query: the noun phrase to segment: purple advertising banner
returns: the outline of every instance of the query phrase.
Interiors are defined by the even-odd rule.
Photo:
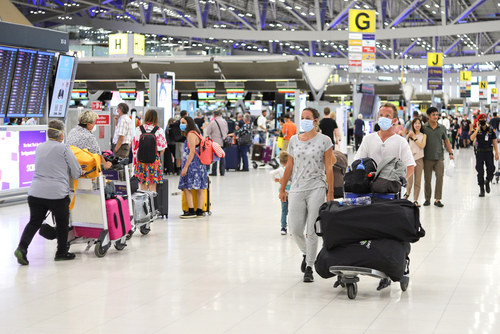
[[[430,90],[442,90],[442,78],[428,78],[428,82],[427,89]]]
[[[38,146],[46,141],[46,131],[20,131],[19,134],[19,187],[28,187],[31,185],[34,174],[35,168],[35,157],[36,149]]]
[[[443,76],[443,68],[441,67],[429,67],[428,70],[428,78],[442,78]]]

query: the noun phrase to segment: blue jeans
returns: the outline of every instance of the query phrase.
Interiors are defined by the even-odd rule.
[[[248,158],[248,152],[250,148],[250,145],[240,145],[240,162],[242,159],[243,163],[243,169],[249,169]]]
[[[258,132],[259,136],[259,143],[261,144],[265,144],[266,134],[264,131],[260,131]]]
[[[225,158],[220,158],[220,174],[221,176],[225,175],[225,164]],[[217,170],[218,162],[213,162],[213,164],[211,166],[211,174],[209,175],[216,176],[217,174]]]
[[[286,230],[287,224],[288,206],[288,195],[285,202],[281,202],[281,206],[282,210],[281,215],[281,228],[285,228]]]

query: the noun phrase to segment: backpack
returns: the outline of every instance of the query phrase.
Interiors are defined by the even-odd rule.
[[[197,135],[200,140],[199,151],[201,152],[199,153],[195,150],[196,155],[199,157],[200,161],[203,165],[210,165],[213,161],[214,155],[219,158],[226,156],[224,151],[218,143],[213,142],[213,140],[209,138],[205,138],[195,131],[190,131]],[[189,142],[188,145],[189,148]]]
[[[154,163],[156,159],[157,153],[157,142],[155,133],[158,129],[158,126],[155,126],[151,132],[146,131],[143,125],[141,125],[140,128],[141,133],[138,146],[137,156],[137,160],[141,163]]]
[[[333,150],[333,154],[334,154],[336,158],[336,162],[333,166],[334,180],[334,198],[344,198],[344,176],[348,166],[347,159],[346,155],[341,152],[337,150]]]
[[[377,168],[377,164],[373,159],[369,158],[363,158],[354,161],[346,174],[344,178],[344,188],[346,192],[350,192],[360,194],[366,194],[371,193],[370,180],[369,174],[376,172]]]
[[[180,121],[176,121],[170,126],[169,131],[169,136],[172,141],[177,142],[184,142],[186,139],[186,137],[182,136],[182,132],[180,129]]]
[[[377,193],[400,193],[402,186],[406,186],[406,166],[399,158],[391,156],[383,159],[378,167],[375,175],[372,181],[371,188],[372,186],[372,192]]]
[[[256,117],[255,116],[253,123],[254,127],[258,127],[258,119],[260,116]]]

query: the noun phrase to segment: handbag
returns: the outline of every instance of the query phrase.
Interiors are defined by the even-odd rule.
[[[278,137],[277,140],[277,146],[280,150],[281,149],[283,148],[284,138],[285,137]]]
[[[218,127],[220,132],[220,134],[223,139],[223,148],[231,148],[233,145],[233,139],[227,136],[225,137],[223,137],[221,129],[217,121],[215,120],[214,120]]]

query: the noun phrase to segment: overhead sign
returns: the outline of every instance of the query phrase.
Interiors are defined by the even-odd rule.
[[[101,101],[92,101],[91,104],[91,110],[96,110],[101,111],[103,107],[103,105]]]
[[[487,101],[487,90],[488,82],[486,81],[482,81],[480,82],[479,83],[479,101]]]
[[[143,35],[138,34],[134,34],[134,54],[137,55],[145,55],[145,36]]]
[[[374,10],[360,10],[351,9],[349,12],[349,32],[366,33],[375,33],[376,17]]]
[[[427,66],[430,67],[442,67],[443,65],[443,54],[441,53],[428,53],[427,56]]]
[[[375,11],[371,10],[350,10],[349,11],[349,61],[349,73],[376,73],[375,55],[376,49],[375,26],[376,20]]]
[[[128,51],[128,34],[110,34],[109,37],[109,54],[112,55],[126,55]]]
[[[471,71],[460,71],[460,97],[463,98],[470,98],[471,96]]]
[[[490,99],[491,97],[491,103],[493,104],[497,104],[498,102],[498,89],[496,88],[491,88],[491,94]]]

